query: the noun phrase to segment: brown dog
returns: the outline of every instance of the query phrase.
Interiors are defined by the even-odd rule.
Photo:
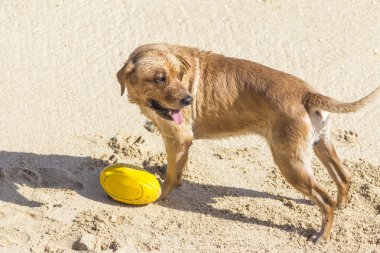
[[[164,44],[152,44],[138,47],[131,55],[123,67],[117,74],[123,95],[126,86],[130,102],[139,105],[142,112],[155,123],[163,137],[167,153],[167,167],[166,178],[162,187],[162,198],[166,198],[173,188],[181,184],[182,171],[187,161],[188,151],[193,139],[214,138],[254,133],[266,138],[272,152],[274,160],[287,182],[318,205],[323,216],[321,232],[311,238],[319,243],[329,239],[336,205],[343,207],[347,204],[349,187],[351,176],[338,157],[330,138],[331,119],[328,112],[345,113],[356,111],[380,95],[380,87],[367,96],[354,103],[342,103],[321,94],[303,81],[293,76],[250,61],[232,58],[221,55],[186,47]],[[338,195],[336,200],[316,181],[311,164],[312,149],[322,162],[337,185]]]

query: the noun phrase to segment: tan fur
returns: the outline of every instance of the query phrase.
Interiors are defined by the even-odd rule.
[[[345,113],[354,112],[360,109],[374,100],[380,95],[380,87],[377,87],[375,90],[366,96],[355,102],[347,103],[340,102],[332,98],[322,95],[318,93],[310,93],[306,95],[304,103],[311,109],[321,109],[330,112],[341,113]]]
[[[166,178],[162,188],[162,198],[166,198],[173,188],[181,184],[182,172],[187,163],[188,151],[194,139],[215,138],[256,133],[267,140],[275,161],[284,177],[291,185],[318,205],[322,214],[322,229],[313,239],[318,243],[329,239],[336,204],[341,207],[347,204],[349,187],[351,176],[338,157],[331,142],[330,133],[331,120],[328,112],[354,112],[380,95],[379,87],[373,93],[354,103],[342,103],[319,93],[299,78],[250,61],[227,57],[222,55],[186,47],[164,44],[152,44],[139,47],[132,53],[124,66],[117,75],[123,93],[126,86],[130,102],[138,104],[142,112],[156,124],[164,140],[167,153],[167,169]],[[311,154],[313,150],[325,166],[337,185],[338,191],[337,201],[316,181],[311,165]],[[183,124],[178,124],[160,115],[149,102],[152,98],[164,107],[181,111],[185,120]],[[190,94],[193,98],[192,106],[181,106],[181,99]],[[165,83],[159,82],[160,72],[165,72]]]

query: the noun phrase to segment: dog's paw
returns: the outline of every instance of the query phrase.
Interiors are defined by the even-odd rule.
[[[168,197],[169,194],[164,194],[162,192],[158,200],[161,201],[166,201]]]
[[[327,243],[328,239],[324,239],[319,233],[317,234],[315,234],[310,237],[310,240],[316,244],[318,244],[318,245]]]
[[[182,179],[177,179],[176,184],[175,182],[175,187],[181,187],[183,182]]]
[[[337,201],[336,209],[341,209],[345,208],[348,204],[348,197],[346,196],[347,197],[343,197],[339,195],[338,194]]]
[[[338,210],[345,209],[343,208],[347,207],[348,202],[347,204],[347,202],[343,203],[344,202],[340,203],[338,201],[336,208]]]
[[[174,185],[169,183],[166,181],[162,184],[161,189],[161,193],[160,200],[166,200],[168,196],[171,192],[173,189]]]

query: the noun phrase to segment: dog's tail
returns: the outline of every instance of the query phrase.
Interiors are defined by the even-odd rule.
[[[319,109],[330,112],[337,113],[347,113],[354,112],[360,109],[373,101],[380,96],[380,86],[376,88],[376,89],[366,96],[355,102],[349,102],[347,103],[338,101],[334,99],[324,95],[317,93],[310,92],[305,95],[304,100],[304,105],[309,109]]]

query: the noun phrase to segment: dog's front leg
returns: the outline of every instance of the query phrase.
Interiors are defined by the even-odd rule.
[[[172,190],[176,186],[180,186],[182,182],[182,172],[187,162],[189,148],[192,144],[192,140],[180,140],[168,138],[165,139],[165,143],[167,154],[167,164],[166,175],[165,180],[162,186],[162,190],[161,199],[166,199]]]

